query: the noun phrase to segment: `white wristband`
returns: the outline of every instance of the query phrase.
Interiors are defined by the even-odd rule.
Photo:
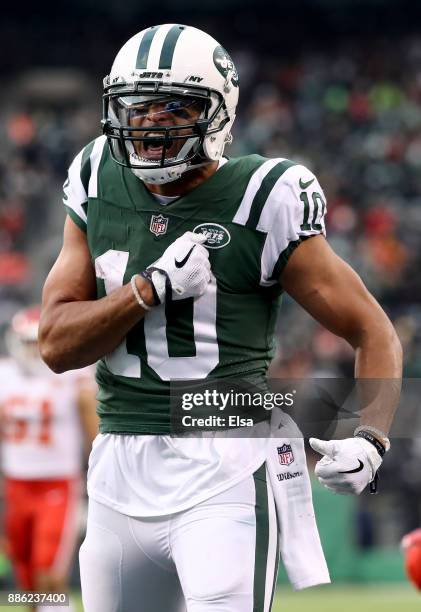
[[[138,274],[134,274],[131,278],[130,282],[133,293],[139,305],[146,311],[151,311],[152,307],[147,305],[142,298],[138,290],[136,283],[136,279],[139,275]]]

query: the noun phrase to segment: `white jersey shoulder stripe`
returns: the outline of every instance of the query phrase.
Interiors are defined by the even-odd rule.
[[[68,177],[63,186],[64,195],[63,200],[64,205],[71,211],[74,221],[86,229],[87,217],[84,205],[88,201],[88,197],[96,197],[98,189],[98,169],[106,139],[106,136],[100,136],[92,143],[83,149],[77,154],[69,168],[68,173]],[[91,147],[92,147],[89,157],[89,167],[85,167],[87,160],[87,156]],[[82,180],[83,170],[88,170],[86,179]],[[89,182],[87,179],[89,175]]]
[[[88,197],[96,198],[98,194],[98,172],[99,166],[102,156],[103,150],[107,140],[105,135],[96,138],[90,157],[91,171],[91,175],[89,180],[88,191]]]
[[[248,184],[239,207],[232,221],[241,225],[245,225],[249,217],[252,204],[255,197],[260,187],[262,182],[266,176],[276,165],[285,160],[284,158],[274,158],[276,159],[271,159],[263,163],[253,174]]]
[[[273,228],[282,207],[288,198],[290,190],[290,181],[288,180],[291,175],[295,175],[297,169],[303,166],[292,166],[283,173],[275,184],[268,197],[265,204],[256,227],[259,230],[268,233]]]
[[[63,198],[63,202],[65,206],[73,210],[76,215],[86,224],[87,218],[85,212],[82,206],[87,200],[88,198],[81,179],[81,166],[84,149],[82,150],[74,159],[68,170],[68,177],[63,186],[64,195]]]

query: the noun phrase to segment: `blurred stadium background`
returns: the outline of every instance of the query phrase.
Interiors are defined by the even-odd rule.
[[[283,156],[304,162],[317,174],[328,198],[328,237],[333,247],[358,271],[394,321],[405,349],[405,376],[421,377],[421,140],[421,3],[404,0],[258,0],[198,0],[160,1],[63,0],[59,3],[11,3],[1,15],[0,38],[2,42],[0,115],[0,332],[6,328],[13,312],[22,305],[40,300],[41,285],[60,248],[64,209],[61,203],[61,188],[69,162],[80,148],[99,133],[102,77],[107,73],[117,49],[128,37],[147,26],[164,22],[188,23],[206,30],[228,48],[240,73],[240,104],[230,156],[256,152],[268,156]],[[421,601],[405,580],[399,542],[404,533],[421,525],[421,441],[415,431],[413,440],[397,441],[382,470],[381,495],[350,499],[332,495],[314,485],[316,511],[335,587],[291,596],[282,576],[274,611],[329,610],[418,610]],[[352,376],[352,355],[344,343],[316,325],[298,306],[285,301],[279,324],[279,351],[272,368],[275,376]],[[11,585],[10,567],[5,556],[0,557],[0,586]],[[72,581],[75,591],[79,590],[76,565]]]

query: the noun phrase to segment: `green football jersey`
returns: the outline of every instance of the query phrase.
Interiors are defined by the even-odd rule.
[[[142,321],[132,328],[121,345],[97,363],[99,413],[102,433],[166,434],[170,431],[170,381],[235,377],[263,381],[274,350],[274,330],[282,289],[278,280],[290,254],[304,238],[324,232],[325,198],[316,178],[306,167],[282,158],[268,159],[255,155],[228,160],[208,179],[187,194],[166,205],[162,204],[129,169],[119,166],[112,160],[105,137],[99,137],[82,150],[72,163],[64,189],[64,203],[71,218],[86,234],[97,279],[97,297],[101,298],[129,282],[132,276],[154,263],[171,243],[187,231],[206,234],[212,277],[205,294],[198,298],[183,299],[159,306],[147,313]]]

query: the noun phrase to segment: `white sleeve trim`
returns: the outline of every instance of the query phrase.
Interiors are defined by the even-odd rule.
[[[277,284],[278,280],[269,280],[272,274],[276,263],[281,253],[288,247],[289,243],[295,240],[296,238],[289,239],[288,235],[282,236],[280,234],[280,230],[283,226],[283,215],[281,215],[281,209],[279,208],[276,216],[272,218],[273,227],[274,231],[268,231],[261,257],[261,279],[260,284],[263,286],[272,286]]]
[[[80,175],[83,152],[83,149],[75,158],[69,168],[68,173],[68,177],[63,186],[64,193],[63,204],[73,210],[78,217],[86,224],[87,218],[82,205],[87,202],[88,197],[82,183]]]
[[[98,194],[98,170],[99,166],[102,156],[103,149],[106,142],[106,136],[101,136],[96,139],[90,156],[91,170],[91,174],[88,186],[88,197],[96,198]]]
[[[71,164],[68,171],[68,177],[63,186],[64,194],[63,203],[74,212],[85,226],[87,222],[87,217],[83,205],[88,201],[88,197],[97,197],[98,191],[98,170],[104,146],[106,142],[106,136],[100,136],[95,141],[90,156],[90,166],[91,172],[88,185],[88,192],[87,194],[81,179],[82,166],[82,161],[85,148],[80,151]]]

